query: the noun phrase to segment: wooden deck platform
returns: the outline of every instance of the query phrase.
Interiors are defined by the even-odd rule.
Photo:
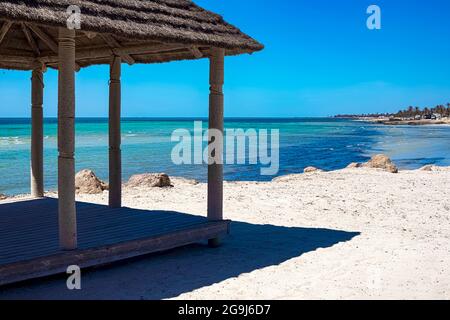
[[[203,217],[174,212],[162,211],[150,211],[127,208],[111,209],[107,206],[77,202],[78,236],[78,251],[60,251],[58,241],[58,204],[57,199],[45,198],[46,199],[24,201],[0,204],[0,285],[65,272],[68,266],[77,265],[83,268],[166,250],[226,235],[229,230],[229,221],[210,222]]]

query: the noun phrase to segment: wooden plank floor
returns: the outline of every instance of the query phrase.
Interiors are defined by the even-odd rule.
[[[78,251],[60,251],[58,243],[58,215],[57,210],[58,204],[56,199],[46,198],[39,200],[32,200],[0,204],[0,285],[36,277],[62,272],[71,264],[76,264],[82,267],[92,266],[97,264],[115,261],[153,252],[170,249],[224,235],[228,232],[229,222],[209,222],[206,218],[181,213],[164,211],[150,211],[127,208],[111,209],[107,206],[77,202],[78,238]]]

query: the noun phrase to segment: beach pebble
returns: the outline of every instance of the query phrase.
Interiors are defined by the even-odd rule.
[[[148,173],[144,174],[133,175],[126,184],[126,187],[132,187],[130,188],[137,187],[170,187],[172,186],[170,178],[167,174],[161,173]]]
[[[372,157],[367,163],[363,164],[363,167],[370,168],[382,169],[389,172],[394,173],[398,173],[398,169],[396,165],[393,163],[389,157],[383,154],[379,154]]]
[[[324,171],[320,169],[312,166],[310,166],[304,169],[304,173],[322,172]]]
[[[85,169],[77,173],[75,177],[75,182],[76,192],[79,194],[95,194],[102,193],[103,191],[108,189],[108,185],[104,182],[98,178],[92,170]]]
[[[437,166],[433,165],[426,165],[419,169],[422,171],[426,171],[430,172],[435,171],[440,171],[441,168]]]

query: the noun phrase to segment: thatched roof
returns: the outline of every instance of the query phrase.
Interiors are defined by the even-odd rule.
[[[145,63],[187,59],[195,59],[207,56],[211,47],[225,48],[227,56],[258,51],[262,49],[262,45],[223,20],[221,16],[201,8],[189,0],[2,0],[0,4],[0,68],[27,69],[32,68],[24,62],[38,57],[51,67],[56,65],[57,57],[54,46],[57,40],[58,27],[66,27],[68,15],[67,8],[71,5],[78,5],[81,10],[81,30],[77,30],[77,64],[82,67],[94,64],[108,63],[112,52],[122,55],[128,63],[138,62]]]

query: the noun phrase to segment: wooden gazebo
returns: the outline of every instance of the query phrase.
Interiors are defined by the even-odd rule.
[[[33,200],[0,204],[0,285],[26,279],[64,272],[68,265],[74,264],[85,267],[176,247],[208,239],[214,246],[220,237],[228,232],[228,221],[223,220],[223,164],[211,164],[208,168],[208,219],[179,213],[143,211],[121,207],[121,144],[120,125],[121,103],[121,65],[123,61],[129,64],[150,63],[210,58],[210,75],[209,126],[223,131],[223,105],[224,57],[263,50],[262,45],[223,20],[221,16],[203,9],[188,0],[2,0],[0,4],[0,69],[32,71],[31,191]],[[78,69],[100,64],[110,64],[109,137],[109,207],[75,202],[75,76]],[[58,200],[44,198],[43,160],[43,107],[44,73],[48,67],[59,71],[58,94]],[[68,13],[68,7],[76,5],[80,10],[80,28],[69,28],[68,21],[76,11]]]

